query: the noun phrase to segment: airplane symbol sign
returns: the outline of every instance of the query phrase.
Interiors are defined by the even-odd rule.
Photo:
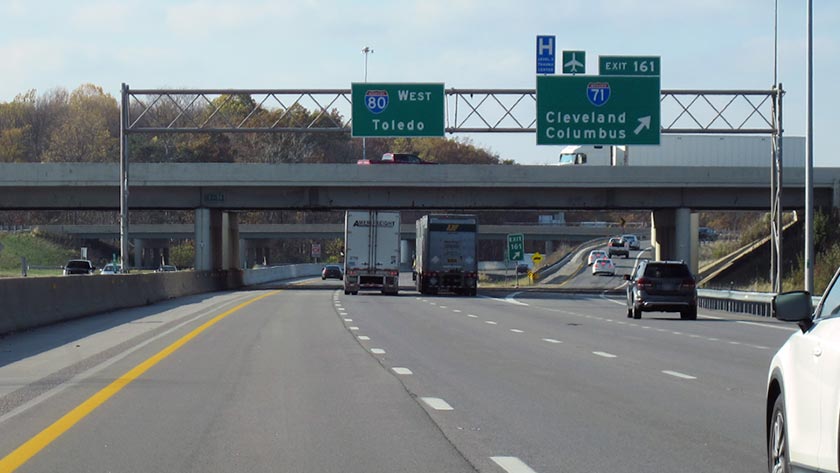
[[[562,70],[563,74],[585,74],[585,51],[562,51]]]

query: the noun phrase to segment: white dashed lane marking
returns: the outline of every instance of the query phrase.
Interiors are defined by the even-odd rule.
[[[683,379],[692,380],[697,379],[696,377],[675,371],[663,370],[662,373],[679,378]]]
[[[493,321],[485,321],[486,324],[495,325],[497,325],[497,322]]]
[[[549,343],[558,344],[563,342],[560,341],[555,339],[547,338],[543,338],[542,340]]]
[[[493,461],[507,472],[510,473],[537,473],[518,458],[510,456],[493,456],[495,457],[490,457]]]
[[[473,314],[468,314],[468,317],[471,318],[478,318],[478,316]]]
[[[614,358],[618,357],[616,355],[605,352],[596,351],[591,353],[595,354],[594,355],[606,358]]]
[[[371,348],[370,351],[371,353],[376,354],[384,354],[386,353],[384,349],[378,348]]]
[[[364,341],[368,341],[371,339],[367,336],[359,336],[358,339]]]
[[[518,333],[524,333],[524,331],[519,329],[510,329],[511,332]]]
[[[411,375],[413,374],[411,370],[407,368],[401,367],[395,367],[391,369],[397,374],[400,375]]]
[[[355,326],[352,326],[348,327],[349,330],[354,331],[358,331],[359,329],[360,328]]]
[[[440,398],[430,397],[421,397],[421,400],[433,409],[441,411],[449,411],[454,409],[450,406],[447,402]]]
[[[344,318],[344,322],[353,322],[353,319],[349,318]]]

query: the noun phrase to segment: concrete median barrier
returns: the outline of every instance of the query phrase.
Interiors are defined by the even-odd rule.
[[[318,275],[322,266],[313,264],[281,266],[254,270],[239,270],[204,272],[188,271],[136,274],[46,277],[40,278],[0,278],[0,335],[115,310],[146,305],[169,299],[202,293],[237,289],[244,286],[285,279]]]

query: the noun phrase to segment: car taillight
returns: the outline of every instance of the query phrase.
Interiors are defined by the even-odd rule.
[[[645,278],[639,278],[636,282],[637,287],[641,288],[642,289],[654,287],[652,281]]]
[[[388,271],[388,275],[391,276],[397,276],[399,275],[399,271]]]

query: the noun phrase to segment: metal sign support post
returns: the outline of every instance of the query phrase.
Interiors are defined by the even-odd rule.
[[[128,144],[127,131],[129,107],[129,86],[123,82],[121,90],[120,137],[120,168],[119,172],[120,186],[120,262],[122,271],[128,272],[129,267],[128,263],[129,259],[128,208],[128,195],[129,191],[128,186]]]
[[[805,209],[806,219],[805,223],[804,276],[804,290],[813,294],[814,288],[813,270],[814,266],[814,233],[813,170],[813,0],[807,0],[807,57],[806,80],[806,124],[805,155]]]

